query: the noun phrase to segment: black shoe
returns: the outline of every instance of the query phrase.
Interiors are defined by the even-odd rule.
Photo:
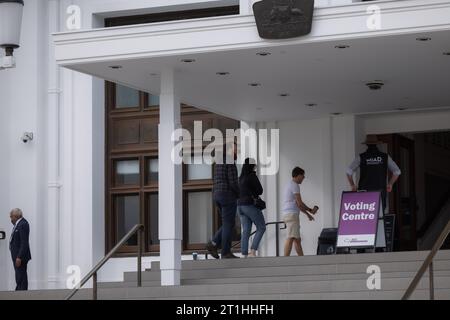
[[[219,259],[219,255],[217,249],[217,248],[211,241],[207,243],[206,248],[209,254],[215,258],[215,259]]]
[[[239,257],[232,254],[233,253],[227,253],[229,254],[222,255],[222,257],[220,258],[225,259],[232,259],[239,258]]]

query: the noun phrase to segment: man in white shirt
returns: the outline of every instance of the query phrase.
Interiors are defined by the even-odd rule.
[[[285,242],[284,253],[285,256],[290,256],[293,243],[298,256],[303,256],[303,252],[301,244],[299,215],[301,210],[307,216],[310,221],[314,221],[313,215],[318,211],[318,207],[316,205],[313,210],[307,206],[302,200],[300,192],[300,185],[303,181],[305,177],[305,171],[297,166],[292,172],[292,178],[287,185],[284,191],[282,212],[284,220],[287,226],[288,236]]]

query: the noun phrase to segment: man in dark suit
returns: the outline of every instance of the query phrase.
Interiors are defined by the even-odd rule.
[[[10,249],[15,271],[16,285],[16,291],[28,290],[27,265],[31,259],[31,255],[29,245],[29,237],[30,229],[27,220],[23,216],[21,209],[13,209],[10,214],[11,221],[14,226],[10,239]]]

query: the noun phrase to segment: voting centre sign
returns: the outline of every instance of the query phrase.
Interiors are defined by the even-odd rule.
[[[337,243],[337,247],[346,248],[374,248],[376,244],[376,238],[378,226],[378,219],[382,216],[381,209],[381,192],[344,192],[342,196]]]

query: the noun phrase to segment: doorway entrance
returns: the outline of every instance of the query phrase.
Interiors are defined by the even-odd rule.
[[[403,171],[389,198],[386,213],[395,214],[396,218],[396,223],[394,239],[394,251],[429,250],[441,231],[442,227],[450,218],[450,130],[441,132],[423,132],[408,134],[393,134],[379,135],[378,138],[384,143],[380,148],[383,152],[387,152]],[[444,247],[450,247],[448,240]]]

